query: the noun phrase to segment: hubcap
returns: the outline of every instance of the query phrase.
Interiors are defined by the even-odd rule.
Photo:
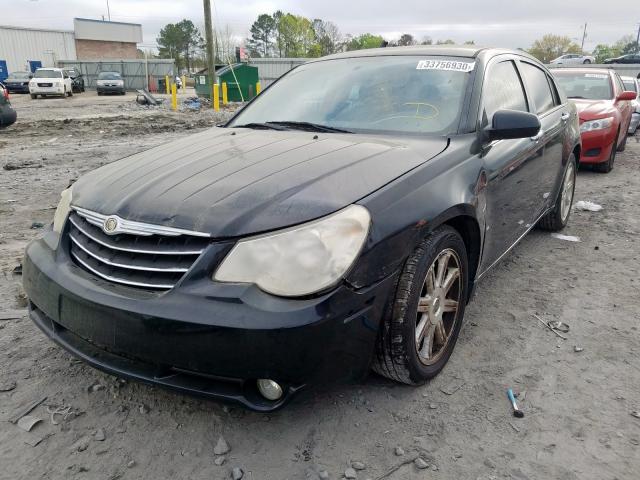
[[[573,163],[570,163],[565,176],[561,194],[561,215],[563,222],[567,220],[571,206],[573,198],[575,177],[575,168]]]
[[[429,268],[426,276],[418,303],[415,333],[415,342],[419,360],[426,365],[430,365],[438,361],[447,347],[457,319],[459,304],[463,290],[461,285],[462,277],[459,257],[453,249],[445,249],[438,255]]]

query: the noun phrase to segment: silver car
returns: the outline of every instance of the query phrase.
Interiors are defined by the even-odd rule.
[[[560,65],[565,64],[588,64],[595,63],[595,58],[592,56],[583,55],[579,54],[565,54],[551,61],[550,64]]]
[[[632,111],[632,117],[629,126],[628,130],[628,134],[633,135],[636,131],[640,123],[640,85],[637,78],[626,76],[620,76],[624,84],[625,90],[632,91],[636,92],[636,99],[631,102],[633,110]]]

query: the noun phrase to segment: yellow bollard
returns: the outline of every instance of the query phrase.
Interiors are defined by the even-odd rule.
[[[187,85],[186,82],[186,75],[183,75],[182,78],[182,87],[184,93],[186,90]]]
[[[166,94],[169,95],[170,93],[170,86],[169,75],[165,76],[165,80]]]
[[[222,85],[222,103],[226,105],[228,102],[228,91],[226,82],[223,82]]]
[[[261,90],[261,84],[262,83],[258,82],[256,84],[256,96],[260,94]]]
[[[217,83],[213,85],[213,100],[212,105],[215,111],[219,111],[220,109],[219,89],[219,85]]]
[[[174,82],[171,87],[171,104],[172,110],[176,111],[177,109],[177,86]]]

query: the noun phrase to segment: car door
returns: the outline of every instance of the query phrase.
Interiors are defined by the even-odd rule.
[[[484,271],[494,263],[522,236],[528,231],[541,202],[530,185],[538,181],[539,172],[544,162],[544,146],[535,138],[497,140],[483,146],[482,153],[483,167],[487,177],[485,191],[485,237],[482,260],[480,271]],[[505,109],[525,111],[530,111],[529,105],[522,80],[516,66],[516,58],[511,56],[499,56],[489,62],[483,82],[479,115],[478,129],[484,129],[491,124],[493,115],[496,111]]]
[[[517,64],[525,85],[532,111],[538,115],[541,125],[538,142],[539,146],[544,148],[542,161],[538,162],[537,179],[525,186],[528,196],[535,199],[537,207],[530,221],[534,222],[554,203],[563,168],[563,148],[566,132],[567,123],[570,118],[570,110],[567,104],[562,102],[554,82],[546,71],[526,59],[521,59]]]

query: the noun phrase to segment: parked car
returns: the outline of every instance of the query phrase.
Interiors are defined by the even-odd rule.
[[[616,152],[624,151],[633,108],[630,102],[636,98],[637,93],[625,90],[621,79],[616,72],[610,69],[587,69],[571,68],[554,70],[553,74],[566,93],[567,97],[575,104],[579,112],[582,147],[581,164],[591,164],[598,172],[607,173],[613,168]]]
[[[25,71],[17,71],[11,73],[3,82],[7,90],[12,93],[29,93],[29,82],[33,75],[29,72]]]
[[[17,118],[17,114],[11,105],[9,98],[9,93],[6,87],[0,82],[0,128],[4,128],[14,123]]]
[[[181,80],[180,76],[176,76],[175,79],[175,83],[177,88],[182,88],[182,78]]]
[[[85,91],[85,84],[83,75],[78,72],[74,69],[65,70],[71,79],[72,83],[72,91],[75,93],[81,93]]]
[[[87,174],[62,193],[51,229],[27,247],[22,274],[33,321],[54,341],[93,366],[107,372],[268,411],[280,407],[306,385],[364,378],[370,368],[401,383],[421,384],[441,371],[452,353],[468,302],[476,283],[534,226],[561,231],[569,219],[581,145],[576,107],[563,96],[545,67],[525,52],[471,47],[419,47],[350,51],[307,62],[281,77],[226,124],[131,156]]]
[[[551,61],[550,64],[554,64],[558,65],[565,64],[588,64],[595,63],[595,57],[586,55],[578,54],[565,54]]]
[[[605,64],[640,64],[640,54],[628,54],[617,57],[606,59],[602,62]]]
[[[126,92],[123,79],[120,73],[116,72],[100,72],[96,82],[98,95],[102,95],[106,93],[114,93],[122,95],[125,95]]]
[[[628,134],[634,135],[640,123],[640,86],[638,81],[635,77],[622,76],[621,79],[623,82],[626,91],[632,91],[636,92],[636,99],[631,101],[632,109],[632,114],[631,119],[628,130]]]
[[[73,95],[71,78],[63,69],[57,68],[40,68],[35,71],[32,79],[29,82],[29,91],[33,100],[39,95],[43,97],[52,95],[64,97]]]

